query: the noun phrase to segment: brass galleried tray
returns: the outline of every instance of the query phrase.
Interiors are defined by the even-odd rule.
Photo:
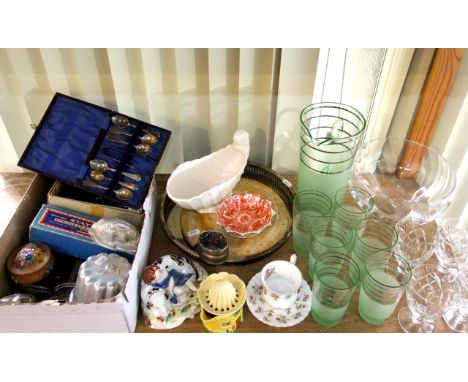
[[[216,214],[200,214],[196,211],[183,209],[177,205],[164,193],[162,197],[160,208],[160,218],[165,231],[171,240],[175,244],[185,253],[197,259],[200,257],[196,249],[199,232],[207,229],[216,230],[224,233],[228,240],[230,253],[226,263],[236,263],[245,262],[261,258],[273,252],[286,242],[291,234],[294,191],[290,182],[272,170],[257,164],[249,162],[239,183],[233,191],[234,194],[247,191],[261,195],[271,201],[275,214],[271,225],[257,235],[247,238],[240,238],[231,236],[223,230],[221,226],[216,224]]]

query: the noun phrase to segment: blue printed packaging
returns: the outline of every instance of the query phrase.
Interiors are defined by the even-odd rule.
[[[101,253],[116,253],[126,258],[132,263],[134,255],[105,248],[94,242],[88,231],[91,226],[101,218],[81,213],[68,209],[47,204],[44,204],[36,216],[29,229],[29,238],[30,242],[39,242],[47,244],[53,252],[58,252],[82,259],[86,259],[91,256]]]

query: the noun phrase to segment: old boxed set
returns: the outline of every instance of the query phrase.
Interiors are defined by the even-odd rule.
[[[14,216],[0,240],[0,261],[7,266],[0,269],[0,296],[32,296],[28,303],[0,303],[0,331],[32,332],[81,331],[129,332],[135,330],[138,308],[140,275],[147,262],[156,207],[157,195],[154,173],[168,143],[171,132],[165,129],[90,103],[57,92],[53,98],[20,160],[18,165],[38,173],[29,187]]]

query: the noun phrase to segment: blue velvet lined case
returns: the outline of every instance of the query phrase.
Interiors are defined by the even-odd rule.
[[[113,115],[124,115],[113,111],[60,93],[56,93],[21,158],[18,165],[92,193],[102,196],[120,204],[135,208],[141,207],[148,192],[153,175],[167,145],[171,134],[169,130],[126,116],[135,127],[122,127],[114,125],[111,119]],[[93,159],[104,159],[114,171],[105,171],[105,177],[110,179],[97,182],[90,177],[91,169],[89,162]],[[141,142],[140,138],[148,132],[158,137],[158,141],[151,147],[151,151],[146,155],[138,154],[135,148]],[[118,182],[133,183],[138,186],[138,190],[132,190],[133,196],[130,200],[122,200],[116,197],[115,191],[123,187]],[[132,134],[130,136],[118,135],[125,143],[115,142],[106,138],[112,126]],[[142,180],[136,181],[125,176],[121,172],[126,172],[140,175]],[[107,189],[90,186],[90,184],[97,184]]]

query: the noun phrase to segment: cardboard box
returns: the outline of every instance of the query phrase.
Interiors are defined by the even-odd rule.
[[[89,257],[104,252],[104,253],[111,252],[121,255],[132,263],[135,255],[119,251],[105,248],[95,242],[89,232],[89,228],[95,223],[99,221],[99,217],[77,212],[66,208],[54,206],[49,204],[43,204],[30,226],[29,233],[29,241],[47,244],[53,252],[58,252],[85,260]]]
[[[124,220],[136,227],[138,229],[140,229],[143,223],[144,217],[144,211],[141,209],[136,210],[136,209],[116,207],[107,205],[83,201],[78,200],[66,197],[62,194],[62,190],[67,186],[59,181],[55,181],[50,190],[47,196],[47,203],[50,204],[61,207],[68,208],[75,211],[99,217],[115,218],[119,218]]]
[[[11,305],[0,306],[0,332],[131,332],[135,330],[140,301],[139,290],[140,275],[147,262],[147,258],[150,246],[157,201],[157,193],[154,181],[143,205],[145,216],[142,228],[140,241],[125,289],[113,302],[99,303],[79,303],[56,305],[33,304]],[[41,206],[46,200],[51,183],[41,175],[37,175],[25,195],[9,225],[0,239],[0,263],[4,264],[9,254],[16,248],[28,240],[28,228]],[[0,296],[11,294],[11,283],[4,267],[0,267]]]

